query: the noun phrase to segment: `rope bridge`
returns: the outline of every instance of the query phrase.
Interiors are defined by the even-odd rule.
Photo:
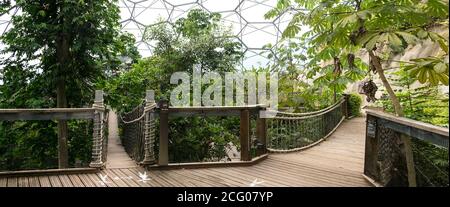
[[[136,107],[130,112],[120,115],[121,122],[121,128],[123,129],[121,139],[126,152],[128,153],[130,157],[138,163],[145,164],[153,164],[155,161],[154,143],[155,143],[155,125],[156,120],[155,117],[155,113],[156,103],[147,99],[145,102]]]
[[[251,160],[253,155],[258,156],[267,152],[288,152],[300,150],[313,146],[328,137],[342,122],[346,116],[347,108],[346,95],[333,105],[321,110],[307,113],[290,113],[277,111],[268,111],[272,113],[276,112],[276,116],[272,118],[264,118],[260,117],[258,112],[266,109],[258,105],[252,106],[199,107],[175,108],[165,108],[157,107],[153,98],[154,91],[148,91],[146,99],[143,103],[136,107],[132,111],[120,115],[121,122],[120,123],[122,129],[121,138],[126,151],[132,159],[141,164],[156,164],[156,159],[160,163],[159,158],[157,158],[155,150],[161,158],[161,147],[165,148],[167,146],[156,146],[156,125],[159,125],[160,145],[161,145],[161,136],[167,137],[164,132],[169,130],[168,125],[162,120],[166,113],[170,113],[170,116],[203,116],[208,114],[215,116],[235,116],[240,114],[241,118],[241,125],[239,151],[241,154],[241,160]],[[242,113],[246,113],[247,115],[242,118]],[[162,154],[168,154],[164,150]]]

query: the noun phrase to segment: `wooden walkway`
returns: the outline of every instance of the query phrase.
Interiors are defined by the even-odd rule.
[[[108,142],[107,157],[106,168],[110,169],[119,168],[127,168],[138,167],[135,163],[128,155],[125,151],[123,146],[121,143],[118,132],[118,119],[117,115],[114,111],[110,110],[108,120]]]
[[[266,160],[252,166],[240,167],[162,170],[154,170],[146,171],[138,167],[121,167],[113,163],[108,164],[109,168],[98,173],[88,174],[53,175],[49,176],[0,178],[0,186],[49,187],[73,187],[145,187],[176,186],[259,186],[263,187],[276,186],[308,186],[313,187],[317,186],[348,187],[356,186],[367,187],[371,186],[363,177],[365,118],[355,118],[343,122],[336,132],[325,141],[318,145],[304,151],[284,154],[270,154]]]

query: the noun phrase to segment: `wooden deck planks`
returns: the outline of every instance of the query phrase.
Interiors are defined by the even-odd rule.
[[[29,187],[28,181],[28,177],[19,177],[18,180],[18,187]]]
[[[118,164],[111,168],[97,173],[43,176],[33,177],[18,177],[0,178],[0,186],[6,186],[13,187],[17,186],[44,187],[120,187],[158,187],[162,186],[173,187],[183,186],[190,187],[200,186],[205,187],[228,186],[250,186],[255,179],[263,182],[256,185],[263,187],[276,186],[334,186],[338,187],[349,186],[360,186],[365,187],[371,185],[362,177],[364,161],[364,143],[365,129],[364,118],[355,118],[349,121],[344,121],[340,128],[325,141],[307,150],[283,154],[270,154],[268,158],[257,164],[250,166],[211,168],[185,169],[162,170],[154,169],[147,171],[137,166],[120,168]],[[146,172],[149,180],[143,181],[139,175]],[[100,176],[107,176],[104,184]]]
[[[63,187],[63,185],[60,180],[58,176],[56,175],[52,176],[49,176],[50,183],[52,187]]]
[[[17,178],[11,177],[13,178],[8,178],[7,187],[18,187],[18,178]]]
[[[70,174],[72,175],[68,175],[69,180],[70,180],[73,185],[73,187],[85,187],[85,186],[81,180],[78,175],[74,174]]]
[[[4,177],[6,178],[0,178],[0,187],[7,187],[8,178]]]
[[[158,187],[163,186],[154,180],[154,179],[153,175],[149,174],[148,175],[148,179],[150,180],[143,181],[139,176],[139,172],[143,173],[141,172],[145,171],[141,168],[130,168],[128,169],[121,169],[121,171],[127,175],[132,177],[133,179],[137,181],[138,184],[142,187]]]
[[[74,186],[71,181],[67,175],[60,175],[58,176],[60,180],[63,187],[74,187]]]
[[[33,176],[28,178],[29,182],[29,187],[39,187],[41,186],[38,178],[39,177]]]
[[[50,180],[48,176],[39,176],[38,178],[40,185],[40,187],[52,187]]]
[[[83,174],[85,175],[91,180],[96,187],[107,187],[106,184],[103,184],[100,178],[97,174]],[[85,181],[88,182],[88,180]]]
[[[79,174],[78,177],[85,187],[96,187],[98,186],[94,183],[95,182],[91,180],[88,174]]]

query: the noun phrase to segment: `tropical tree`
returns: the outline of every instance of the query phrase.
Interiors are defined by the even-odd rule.
[[[129,111],[141,103],[147,89],[155,90],[155,96],[157,100],[169,97],[171,90],[175,85],[170,84],[170,77],[175,72],[183,72],[192,73],[194,64],[201,64],[203,72],[208,71],[223,72],[234,71],[243,57],[240,42],[230,37],[229,29],[220,21],[220,15],[216,13],[210,13],[197,9],[190,11],[186,17],[178,19],[175,24],[159,23],[147,28],[143,38],[147,41],[156,43],[151,57],[144,58],[133,64],[130,70],[123,73],[115,78],[102,83],[108,94],[106,101],[113,108],[120,112]],[[232,142],[239,146],[239,140],[235,138],[239,130],[238,118],[214,117],[191,117],[187,118],[183,117],[171,120],[169,143],[170,161],[176,162],[203,161],[213,159],[224,158],[224,148],[227,143]],[[206,88],[206,84],[201,85]]]
[[[0,52],[5,56],[1,61],[3,68],[3,73],[14,77],[8,84],[6,80],[4,85],[9,85],[15,82],[28,86],[16,92],[13,96],[9,96],[8,88],[3,87],[3,99],[10,103],[9,107],[25,107],[10,100],[19,96],[25,92],[30,96],[39,97],[48,97],[46,105],[36,104],[32,107],[41,107],[46,106],[62,108],[82,106],[90,102],[92,92],[94,88],[94,83],[104,78],[113,71],[120,67],[120,56],[127,55],[134,59],[139,55],[133,45],[134,41],[129,35],[120,34],[119,11],[116,0],[43,0],[39,1],[31,0],[17,0],[14,5],[9,1],[3,1],[1,11],[9,11],[11,7],[19,8],[21,12],[12,17],[12,28],[1,37],[2,43],[6,45]],[[58,125],[59,166],[65,168],[68,164],[67,151],[68,128],[66,120],[59,120]]]
[[[287,28],[283,33],[283,37],[290,38],[299,35],[301,28],[305,26],[310,29],[301,35],[307,45],[312,45],[307,52],[309,60],[308,67],[312,74],[319,72],[324,73],[326,77],[338,80],[342,72],[346,73],[360,67],[355,64],[358,59],[369,56],[368,71],[378,74],[393,104],[397,116],[403,116],[402,108],[398,99],[385,75],[383,65],[392,62],[395,55],[403,52],[409,47],[428,39],[438,43],[448,58],[448,44],[445,38],[432,31],[433,28],[441,26],[448,27],[448,0],[401,0],[324,0],[320,1],[312,0],[279,0],[276,7],[266,14],[266,18],[272,18],[288,10],[294,11],[294,15]],[[411,76],[415,77],[421,81],[436,84],[440,83],[448,85],[448,61],[444,62],[444,58],[430,58],[411,60]],[[332,68],[322,67],[331,63]]]

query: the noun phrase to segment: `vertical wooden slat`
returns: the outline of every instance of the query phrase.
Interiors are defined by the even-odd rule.
[[[68,141],[67,134],[68,130],[67,121],[65,120],[58,120],[58,167],[61,169],[68,168]]]
[[[241,110],[240,115],[240,135],[241,155],[241,160],[244,161],[249,161],[251,160],[250,149],[249,136],[250,138],[250,120],[249,111],[245,109],[246,110]]]
[[[257,154],[258,156],[266,153],[267,142],[267,128],[266,119],[264,118],[258,117],[257,122],[256,131],[257,129],[257,138],[260,144],[262,144],[263,149],[259,149],[257,150]]]
[[[161,101],[160,104],[161,111],[160,112],[160,139],[159,152],[158,165],[168,165],[168,135],[169,131],[168,114],[169,116],[168,109],[168,105],[167,101]]]
[[[344,98],[344,102],[342,104],[341,109],[342,107],[342,111],[343,117],[344,115],[347,119],[351,114],[349,112],[349,94],[343,94]]]
[[[417,187],[416,177],[415,166],[413,156],[412,145],[411,141],[411,137],[408,136],[404,134],[401,134],[401,138],[404,145],[405,154],[407,167],[408,175],[408,179],[409,187]]]
[[[366,128],[365,147],[364,168],[364,174],[367,176],[372,178],[376,180],[377,172],[377,156],[376,158],[378,151],[378,140],[377,136],[378,136],[377,128],[376,124],[377,120],[376,118],[370,115],[367,115],[366,120]],[[375,133],[374,138],[373,136],[368,134],[369,129],[370,130],[375,130]],[[372,129],[370,129],[369,125],[371,125]]]

